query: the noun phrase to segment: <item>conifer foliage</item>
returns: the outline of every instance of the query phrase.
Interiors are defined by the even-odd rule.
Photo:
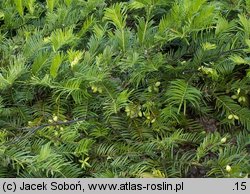
[[[248,177],[250,170],[250,37],[250,0],[221,0],[135,0],[125,1],[103,0],[0,0],[0,177],[225,177]]]

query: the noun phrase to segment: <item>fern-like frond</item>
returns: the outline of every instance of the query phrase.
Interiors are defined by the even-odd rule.
[[[248,130],[250,130],[250,111],[248,108],[244,108],[242,107],[238,104],[231,98],[228,96],[223,95],[219,96],[217,94],[216,99],[216,104],[217,108],[221,110],[224,117],[225,115],[227,122],[227,123],[231,123],[235,121],[239,120],[242,125]]]
[[[198,89],[194,87],[189,85],[185,80],[174,80],[176,81],[172,81],[171,84],[166,93],[167,100],[165,101],[171,105],[178,106],[178,112],[179,114],[181,110],[183,107],[183,113],[186,114],[187,107],[190,103],[191,107],[198,108],[201,101],[201,93]]]
[[[66,44],[70,44],[75,38],[74,34],[73,33],[73,28],[70,28],[66,29],[60,29],[56,30],[51,33],[50,39],[52,46],[53,50],[56,51],[62,47],[62,46]]]

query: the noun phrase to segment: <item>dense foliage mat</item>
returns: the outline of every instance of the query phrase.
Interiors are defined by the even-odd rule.
[[[0,177],[247,177],[250,170],[250,104],[250,0],[174,0],[136,0],[126,1],[90,0],[5,0],[0,3]]]

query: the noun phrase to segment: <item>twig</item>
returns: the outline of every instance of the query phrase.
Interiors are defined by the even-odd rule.
[[[31,128],[23,127],[25,128],[19,128],[19,130],[28,131],[28,133],[26,135],[17,137],[16,139],[12,140],[5,144],[3,145],[8,145],[13,144],[30,136],[36,133],[37,131],[46,127],[62,125],[67,125],[75,123],[82,121],[86,121],[86,119],[89,119],[99,117],[97,116],[92,116],[87,118],[85,117],[79,118],[74,120],[64,121],[66,122],[61,121],[55,122],[49,124],[45,124]]]

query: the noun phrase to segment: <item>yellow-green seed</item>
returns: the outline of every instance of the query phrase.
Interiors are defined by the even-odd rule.
[[[239,97],[236,95],[232,95],[231,98],[233,99],[237,99]]]
[[[48,122],[51,123],[54,121],[51,119],[49,119]]]
[[[156,121],[155,117],[152,121],[151,119],[151,123],[154,123]]]
[[[237,120],[239,120],[239,117],[237,115],[233,115],[233,117]]]
[[[96,93],[98,89],[96,89],[98,88],[94,86],[92,90],[94,94],[95,93]]]
[[[58,117],[56,116],[54,116],[53,119],[56,123],[58,121]]]
[[[231,166],[229,165],[226,166],[226,171],[229,172],[231,171]]]
[[[221,143],[225,143],[227,139],[226,137],[225,137],[221,139]]]
[[[160,86],[161,82],[159,82],[159,81],[155,83],[155,86],[158,87]]]
[[[242,102],[243,101],[243,97],[239,97],[238,102]]]
[[[230,114],[228,117],[229,120],[233,119],[234,115]]]

